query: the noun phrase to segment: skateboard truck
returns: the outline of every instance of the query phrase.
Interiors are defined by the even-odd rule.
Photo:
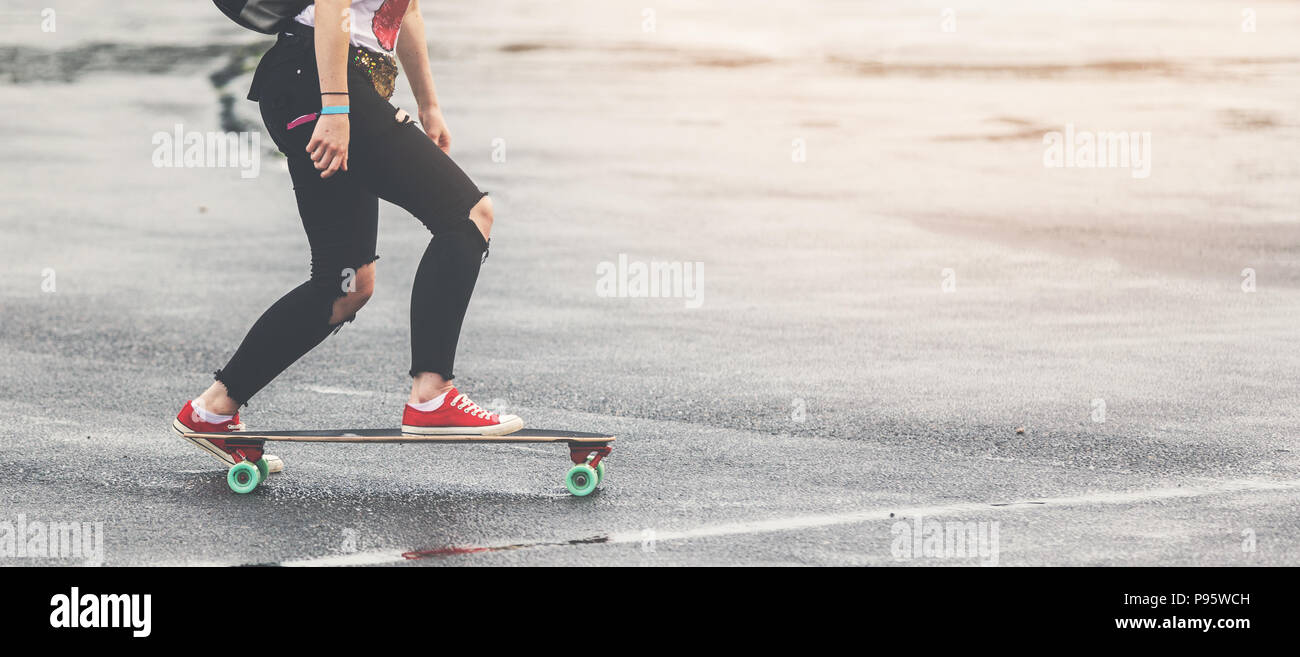
[[[232,455],[235,459],[237,463],[243,461],[248,461],[255,462],[263,457],[263,451],[264,445],[260,443],[257,444],[239,445]]]
[[[608,445],[593,448],[584,446],[571,445],[570,450],[570,457],[574,464],[586,464],[594,468],[599,464],[602,459],[611,453],[612,447]]]

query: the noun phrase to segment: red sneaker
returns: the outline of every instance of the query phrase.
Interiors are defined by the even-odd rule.
[[[446,393],[443,403],[437,408],[431,411],[421,411],[406,405],[404,409],[402,430],[404,434],[428,435],[468,434],[479,435],[505,435],[523,428],[523,420],[516,415],[498,415],[480,407],[453,387]]]
[[[188,400],[173,422],[172,427],[178,436],[203,449],[228,467],[234,465],[236,461],[222,439],[206,439],[186,437],[184,433],[220,433],[245,430],[245,426],[240,420],[237,412],[230,421],[223,423],[209,423],[204,421],[194,412],[192,400]],[[283,471],[283,461],[279,456],[265,454],[270,473]]]

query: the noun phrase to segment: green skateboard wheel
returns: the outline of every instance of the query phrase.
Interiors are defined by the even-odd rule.
[[[259,475],[259,484],[263,482],[268,478],[270,473],[269,464],[266,458],[264,457],[255,462]]]
[[[596,465],[597,483],[598,484],[602,483],[606,475],[606,466],[603,460]]]
[[[257,467],[247,461],[243,461],[236,464],[229,469],[227,477],[227,481],[230,488],[235,492],[241,494],[245,494],[254,490],[259,483],[259,472]]]
[[[586,496],[594,490],[599,482],[599,476],[596,470],[585,464],[580,464],[572,467],[568,472],[565,478],[565,484],[570,493],[576,496]]]

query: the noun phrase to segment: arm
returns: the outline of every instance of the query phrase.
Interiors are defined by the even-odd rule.
[[[321,92],[348,92],[347,63],[350,34],[345,21],[349,19],[350,0],[316,0],[315,52]],[[323,178],[328,178],[341,168],[346,172],[350,129],[349,117],[345,114],[328,114],[319,117],[306,150]],[[321,94],[322,107],[349,104],[348,95]]]
[[[417,100],[419,120],[427,135],[445,152],[450,149],[450,136],[439,107],[429,62],[425,25],[419,9],[419,0],[411,0],[402,22],[396,47],[397,56],[405,76]]]

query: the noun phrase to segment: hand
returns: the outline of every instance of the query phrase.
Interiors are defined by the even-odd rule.
[[[441,112],[437,106],[420,107],[418,114],[420,123],[428,137],[445,152],[449,152],[451,140],[449,132]]]
[[[340,169],[348,171],[347,163],[350,134],[350,124],[347,114],[328,114],[319,116],[306,150],[317,169],[321,171],[321,178],[328,178]]]

